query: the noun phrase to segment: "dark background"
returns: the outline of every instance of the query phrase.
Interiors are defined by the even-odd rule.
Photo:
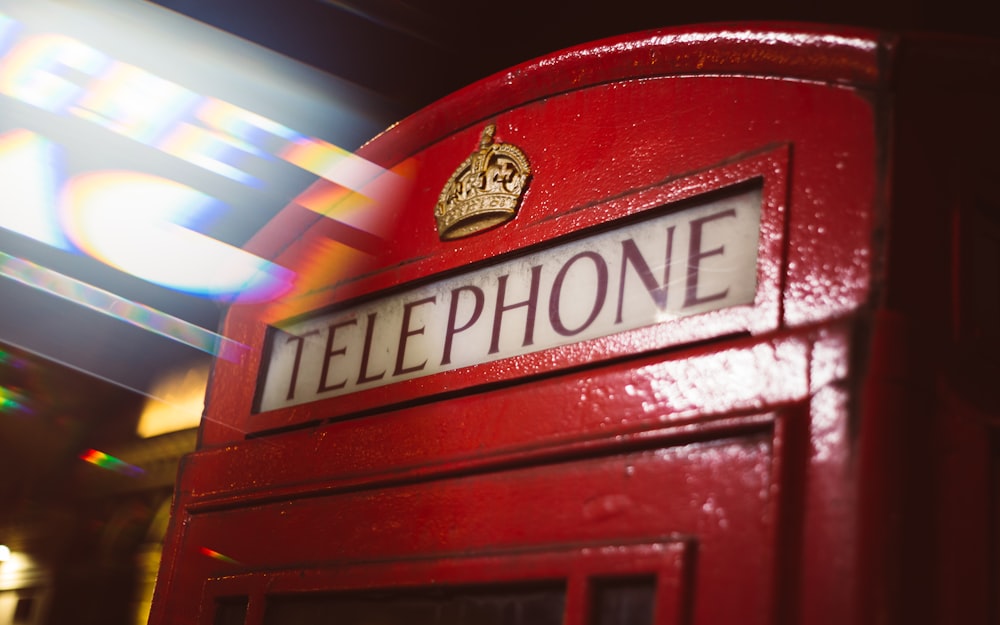
[[[855,25],[894,30],[925,30],[995,36],[998,30],[991,3],[972,0],[945,2],[934,0],[907,0],[820,2],[785,0],[679,2],[650,0],[538,0],[530,2],[470,2],[463,0],[158,0],[161,5],[193,17],[389,96],[411,111],[469,83],[510,66],[562,48],[609,36],[665,26],[708,22],[758,20],[806,21]]]

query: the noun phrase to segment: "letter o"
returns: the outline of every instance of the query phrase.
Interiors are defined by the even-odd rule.
[[[572,257],[561,267],[554,280],[549,301],[549,318],[554,331],[563,336],[570,336],[578,334],[591,325],[602,309],[605,301],[608,285],[608,268],[602,256],[594,251],[584,251]],[[567,328],[563,323],[560,317],[559,307],[563,283],[570,267],[578,260],[583,258],[588,258],[593,262],[597,276],[597,287],[594,304],[587,319],[578,327],[574,329]]]

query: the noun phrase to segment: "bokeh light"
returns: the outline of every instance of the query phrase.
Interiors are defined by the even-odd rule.
[[[153,387],[144,405],[136,430],[139,436],[145,438],[198,426],[203,412],[209,369],[208,364],[198,364],[165,373]]]

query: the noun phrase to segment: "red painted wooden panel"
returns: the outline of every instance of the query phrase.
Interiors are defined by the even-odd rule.
[[[473,554],[512,552],[558,544],[620,544],[674,535],[696,544],[697,566],[692,578],[699,593],[686,599],[693,603],[696,623],[717,623],[739,616],[746,622],[768,623],[774,597],[771,587],[776,522],[774,461],[771,452],[773,434],[769,423],[753,419],[723,439],[658,446],[605,456],[555,462],[457,476],[334,492],[324,496],[284,497],[277,501],[199,512],[189,518],[185,533],[190,565],[218,575],[226,571],[312,569],[334,567],[345,571],[366,563],[419,560],[444,561]],[[367,583],[389,589],[407,580],[396,578],[395,567],[387,566]],[[190,557],[204,547],[237,561],[229,565],[206,558]],[[639,574],[644,570],[636,560],[621,570]],[[478,575],[489,581],[488,569]],[[725,594],[726,603],[712,599]]]

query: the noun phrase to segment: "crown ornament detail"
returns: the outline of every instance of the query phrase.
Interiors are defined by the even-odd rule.
[[[495,125],[490,124],[483,130],[478,150],[468,157],[454,172],[442,190],[435,211],[435,215],[439,236],[443,240],[462,238],[499,225],[515,217],[531,174],[530,165],[523,151],[513,144],[494,142]]]

